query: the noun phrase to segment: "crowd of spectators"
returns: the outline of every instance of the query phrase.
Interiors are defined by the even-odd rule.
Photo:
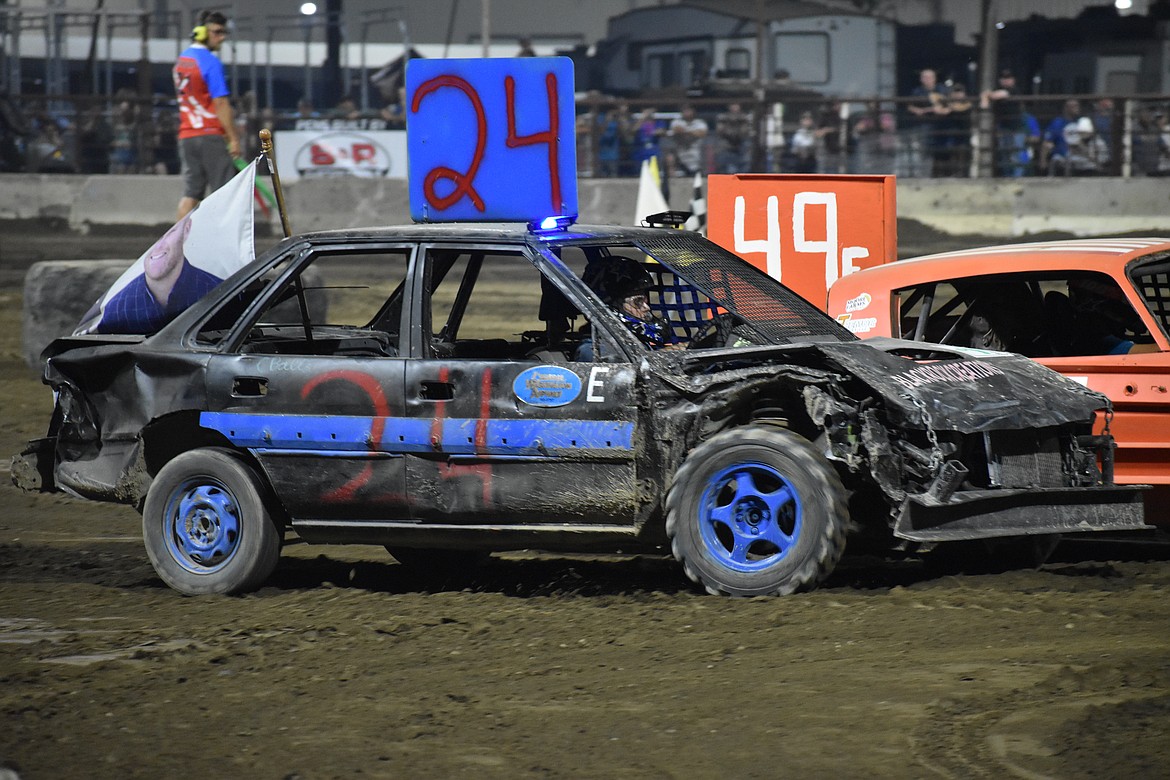
[[[1087,105],[1073,98],[1056,104],[1037,96],[1020,98],[1012,72],[1000,71],[995,88],[970,97],[962,83],[943,83],[932,68],[921,71],[918,85],[903,99],[844,104],[833,100],[773,103],[757,121],[754,104],[735,101],[658,107],[593,96],[578,106],[577,136],[579,169],[584,177],[637,177],[643,162],[655,158],[667,178],[696,174],[757,172],[894,174],[907,177],[949,177],[970,175],[973,131],[980,109],[993,112],[994,175],[1001,177],[1119,174],[1121,114],[1113,99],[1100,98]],[[170,95],[143,101],[125,89],[109,99],[79,104],[24,102],[0,93],[0,172],[177,174],[180,169],[176,144],[177,109]],[[299,119],[365,119],[392,130],[405,127],[402,90],[380,109],[363,112],[349,95],[330,108],[319,110],[303,99],[292,113],[259,108],[253,92],[237,98],[235,115],[246,158],[258,154],[258,129],[293,129]],[[1134,114],[1130,136],[1134,175],[1170,175],[1170,119],[1160,103],[1140,102]]]

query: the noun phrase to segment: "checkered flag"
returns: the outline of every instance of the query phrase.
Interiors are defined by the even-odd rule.
[[[690,203],[691,216],[684,225],[686,229],[705,235],[707,227],[707,204],[703,189],[704,180],[701,174],[696,172],[693,183],[693,192]]]

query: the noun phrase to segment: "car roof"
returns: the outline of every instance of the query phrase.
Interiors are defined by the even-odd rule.
[[[525,223],[417,223],[413,224],[327,230],[302,234],[296,238],[312,241],[387,240],[440,241],[444,240],[519,243],[535,242],[560,243],[583,240],[633,240],[661,236],[665,228],[633,227],[606,225],[571,225],[565,230],[533,231]]]
[[[1110,274],[1123,270],[1128,263],[1140,257],[1162,251],[1170,251],[1170,238],[1145,237],[1135,238],[1066,240],[990,246],[940,253],[902,260],[860,271],[868,283],[888,283],[891,289],[908,284],[970,276],[1041,271],[1052,272],[1072,269],[1094,271]]]

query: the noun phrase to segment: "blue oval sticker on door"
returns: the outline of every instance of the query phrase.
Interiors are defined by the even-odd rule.
[[[573,372],[560,366],[544,365],[525,370],[516,377],[513,386],[514,393],[522,401],[530,405],[542,407],[556,407],[568,404],[579,396],[582,386],[579,377]]]

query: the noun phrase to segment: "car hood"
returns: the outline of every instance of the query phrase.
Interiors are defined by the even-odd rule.
[[[862,401],[858,395],[867,390],[880,398],[891,424],[909,428],[922,428],[927,414],[930,428],[968,433],[995,430],[1030,429],[1090,421],[1095,411],[1111,408],[1108,398],[1024,357],[1010,353],[949,347],[887,338],[874,338],[865,341],[797,344],[789,346],[684,353],[688,389],[702,393],[704,385],[720,384],[769,372],[806,372],[804,380],[812,384],[837,386],[838,391]],[[928,355],[930,359],[912,358],[905,355]]]

